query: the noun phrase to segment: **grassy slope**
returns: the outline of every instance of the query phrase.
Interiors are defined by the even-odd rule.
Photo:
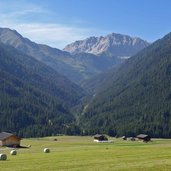
[[[8,161],[0,161],[0,171],[33,171],[53,171],[60,170],[64,171],[68,170],[75,171],[107,171],[111,170],[124,171],[155,171],[157,170],[162,171],[171,170],[171,140],[155,140],[151,143],[131,142],[124,141],[118,140],[114,140],[114,143],[96,143],[92,142],[92,137],[70,137],[62,136],[57,137],[58,141],[53,141],[54,137],[50,138],[36,139],[26,139],[22,140],[22,145],[26,145],[30,144],[33,146],[29,149],[19,149],[17,156],[10,156],[8,150],[4,150],[0,149],[0,153],[4,153],[8,154]],[[43,153],[43,147],[48,147],[51,149],[51,153],[47,154]]]

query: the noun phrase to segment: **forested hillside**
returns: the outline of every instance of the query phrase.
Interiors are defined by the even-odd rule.
[[[85,108],[80,121],[81,124],[86,133],[93,134],[98,132],[121,136],[124,135],[133,136],[140,133],[145,133],[155,137],[171,137],[171,85],[171,33],[157,41],[128,60],[117,70],[115,70],[108,80],[105,84],[99,93],[95,95],[91,102],[90,100]]]
[[[40,136],[51,135],[61,133],[67,133],[73,123],[75,119],[71,113],[70,110],[73,106],[78,104],[79,100],[83,97],[84,91],[79,87],[47,66],[37,61],[33,58],[19,52],[13,48],[2,44],[0,44],[0,131],[8,131],[17,132],[21,136]]]

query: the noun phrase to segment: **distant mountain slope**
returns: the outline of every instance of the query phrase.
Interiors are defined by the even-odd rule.
[[[29,39],[22,37],[19,33],[14,30],[13,30],[6,28],[0,28],[0,42],[5,44],[8,45],[12,46],[18,50],[28,55],[33,57],[38,60],[49,66],[55,70],[63,75],[67,76],[69,78],[73,81],[77,81],[82,78],[82,76],[75,67],[74,59],[72,57],[69,53],[65,52],[55,48],[52,48],[46,45],[38,44],[29,40]]]
[[[74,55],[55,48],[52,48],[46,45],[43,45],[35,43],[26,38],[22,37],[19,33],[14,30],[13,30],[6,28],[0,28],[0,42],[12,46],[18,50],[19,50],[24,53],[31,56],[49,66],[61,74],[64,75],[72,81],[78,84],[79,84],[84,80],[92,77],[98,74],[116,66],[117,66],[125,60],[119,57],[115,56],[117,54],[112,52],[114,51],[116,52],[120,50],[118,48],[113,50],[113,46],[111,46],[111,50],[109,54],[105,50],[102,54],[100,50],[105,48],[100,48],[100,45],[97,50],[98,52],[99,50],[98,56],[85,52],[90,52],[85,50],[80,51],[80,53],[74,54]],[[143,40],[136,39],[134,49],[134,53],[148,45],[149,44],[142,41]],[[126,47],[122,46],[120,53],[121,52],[125,49],[124,52],[124,56],[130,56],[130,53],[132,45],[130,45],[130,47],[126,45]],[[92,43],[91,46],[95,46]],[[109,42],[108,38],[106,41]],[[129,47],[129,52],[128,50]]]
[[[90,96],[94,96],[101,88],[102,87],[106,84],[106,80],[107,82],[110,77],[111,79],[112,74],[113,76],[114,69],[110,69],[112,70],[107,70],[107,71],[96,75],[93,77],[92,78],[83,80],[80,84],[80,86],[88,92]],[[116,70],[120,67],[119,66],[115,68]]]
[[[15,49],[6,45],[0,44],[0,111],[0,130],[12,130],[18,133],[23,136],[42,136],[55,134],[60,133],[64,133],[67,128],[65,125],[70,125],[74,120],[74,118],[70,111],[73,106],[77,104],[84,94],[83,90],[63,76],[59,75],[56,71],[38,61],[31,57],[19,52]]]
[[[103,37],[91,37],[84,40],[77,41],[68,45],[63,50],[74,54],[79,53],[83,53],[81,52],[87,53],[91,53],[96,55],[100,55],[101,54],[109,56],[126,57],[134,55],[136,53],[142,49],[148,46],[149,44],[148,42],[143,40],[139,38],[135,38],[125,35],[113,33]]]
[[[108,57],[101,55],[103,56],[97,56],[92,54],[86,53],[80,53],[78,54],[74,54],[74,58],[75,58],[78,64],[80,72],[82,72],[84,79],[83,78],[80,82],[80,86],[81,85],[81,81],[84,80],[91,78],[93,79],[93,76],[97,76],[96,75],[104,72],[119,65],[125,61],[124,59],[121,60],[117,58],[113,57],[107,58]]]
[[[101,90],[86,106],[82,114],[81,125],[84,125],[83,129],[88,129],[88,132],[94,134],[92,133],[102,132],[120,136],[123,135],[134,136],[140,133],[146,133],[152,136],[157,137],[171,137],[171,126],[170,128],[171,120],[171,72],[171,33],[163,38],[157,41],[128,60],[116,71],[111,76]]]

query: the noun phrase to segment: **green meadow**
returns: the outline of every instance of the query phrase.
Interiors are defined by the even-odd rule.
[[[93,137],[67,136],[58,136],[56,137],[49,137],[36,139],[23,139],[21,143],[24,146],[31,145],[31,148],[26,148],[18,149],[17,152],[18,152],[16,156],[10,156],[10,150],[5,148],[0,148],[0,153],[4,153],[8,155],[8,159],[5,161],[0,161],[0,171],[66,171],[157,171],[171,171],[171,140],[157,139],[153,139],[152,142],[146,143],[141,142],[137,141],[134,142],[130,141],[124,141],[120,139],[109,138],[115,141],[112,143],[99,143],[93,142]],[[45,147],[50,148],[51,152],[49,153],[44,153],[43,150]],[[53,140],[57,137],[57,141]]]

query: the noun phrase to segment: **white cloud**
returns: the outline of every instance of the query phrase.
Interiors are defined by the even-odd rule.
[[[73,42],[73,41],[82,39],[86,38],[90,34],[91,30],[82,28],[72,27],[60,24],[55,24],[37,23],[30,23],[28,24],[21,24],[13,26],[14,30],[15,29],[24,36],[38,43],[48,44],[48,45],[59,48],[63,48],[66,44]]]
[[[59,48],[64,48],[67,44],[77,40],[85,39],[85,38],[90,36],[91,35],[99,35],[106,32],[101,31],[90,28],[79,27],[75,26],[71,26],[67,24],[63,24],[56,22],[54,22],[42,21],[42,18],[46,18],[50,13],[49,11],[33,4],[29,4],[25,5],[25,9],[20,3],[16,4],[11,4],[11,6],[7,7],[9,5],[6,3],[1,3],[0,1],[0,19],[1,17],[0,27],[6,27],[17,30],[19,33],[35,42],[48,45]]]

